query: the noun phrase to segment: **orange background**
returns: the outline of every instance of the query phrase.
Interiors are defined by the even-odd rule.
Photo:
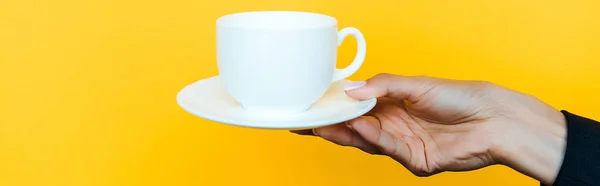
[[[362,185],[539,185],[535,181],[500,165],[466,173],[445,173],[427,178],[415,177],[391,159],[368,155],[352,148],[340,147],[316,138],[296,136],[286,131],[261,130],[233,127],[203,120],[185,112],[176,105],[175,95],[184,86],[199,79],[217,75],[215,56],[215,21],[219,16],[235,12],[257,10],[296,10],[323,13],[337,17],[341,27],[354,26],[361,30],[366,37],[368,49],[365,65],[350,79],[361,80],[382,72],[410,75],[428,75],[447,78],[487,80],[537,96],[559,109],[564,109],[593,118],[599,118],[600,66],[600,0],[549,1],[541,0],[455,1],[433,0],[416,1],[350,0],[174,0],[168,1],[112,0],[0,0],[0,185],[12,186],[29,185],[85,186],[102,185],[150,186],[155,185]],[[340,49],[339,68],[349,64],[354,57],[356,45],[354,40],[348,38]]]

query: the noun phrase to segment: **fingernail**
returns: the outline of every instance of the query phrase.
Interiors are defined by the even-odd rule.
[[[364,81],[357,81],[359,82],[355,82],[349,83],[344,85],[344,90],[347,91],[353,90],[364,86],[366,85],[366,82]]]
[[[350,126],[350,124],[347,120],[344,124],[349,128],[352,130],[354,130],[352,126],[351,124]]]
[[[319,136],[318,132],[317,134],[317,129],[315,128],[316,129],[312,129],[312,133],[316,136]]]

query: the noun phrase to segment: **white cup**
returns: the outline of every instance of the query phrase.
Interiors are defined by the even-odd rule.
[[[230,14],[217,19],[217,55],[219,76],[227,92],[248,111],[271,114],[287,114],[303,112],[307,110],[319,99],[324,95],[332,82],[344,79],[355,73],[363,63],[366,53],[366,42],[360,31],[355,28],[347,27],[338,32],[337,20],[330,16],[306,12],[284,11],[259,11]],[[358,49],[355,59],[349,66],[343,69],[336,69],[337,48],[346,37],[351,35],[357,39]]]

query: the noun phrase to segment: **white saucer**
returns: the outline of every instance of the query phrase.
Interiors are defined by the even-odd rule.
[[[283,115],[262,116],[249,113],[244,110],[238,102],[231,98],[222,85],[218,76],[216,76],[195,82],[187,86],[180,91],[177,96],[177,102],[183,109],[192,114],[202,118],[225,124],[252,128],[273,129],[304,129],[320,127],[343,122],[361,116],[373,108],[376,103],[376,99],[360,101],[348,97],[343,90],[343,85],[351,81],[344,80],[333,83],[329,89],[322,98],[315,103],[308,111],[301,113],[289,115]]]

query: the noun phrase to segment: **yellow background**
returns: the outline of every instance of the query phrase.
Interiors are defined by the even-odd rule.
[[[353,26],[359,28],[366,37],[368,45],[367,60],[352,80],[365,79],[381,72],[409,75],[428,75],[447,78],[487,80],[537,96],[559,109],[564,109],[593,118],[600,118],[598,110],[600,103],[600,1],[495,0],[491,1],[407,0],[179,0],[165,1],[121,0],[0,0],[0,186],[37,185],[78,186],[109,185],[151,186],[216,185],[457,185],[538,185],[535,181],[500,165],[466,173],[445,173],[427,178],[415,177],[389,158],[368,155],[352,148],[340,147],[316,138],[296,136],[286,131],[261,130],[233,127],[203,120],[185,112],[176,105],[175,95],[184,86],[196,80],[217,75],[215,56],[215,21],[219,16],[235,12],[255,10],[297,10],[324,13],[338,18],[340,27]],[[349,38],[340,49],[339,67],[347,65],[354,57],[356,42]]]

